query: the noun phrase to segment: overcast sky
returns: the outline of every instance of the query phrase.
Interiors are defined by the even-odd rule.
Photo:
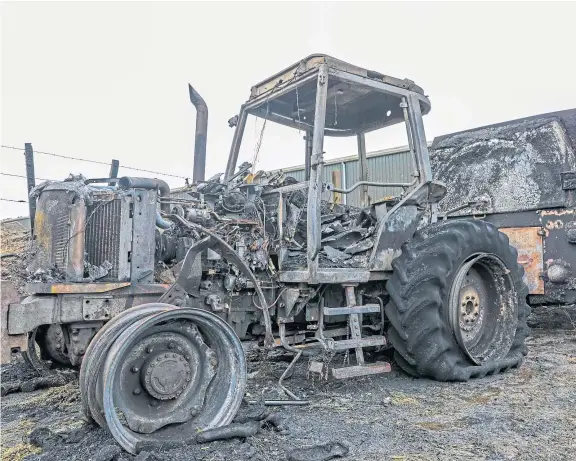
[[[119,2],[3,2],[1,9],[1,144],[20,147],[31,141],[34,149],[107,162],[116,157],[120,162],[120,174],[139,174],[122,168],[122,164],[185,176],[192,176],[195,111],[188,99],[187,83],[192,83],[209,104],[209,117],[207,176],[224,171],[233,132],[226,123],[248,97],[252,85],[312,53],[324,53],[372,70],[417,82],[431,99],[432,111],[424,120],[428,137],[525,116],[576,107],[576,72],[574,23],[576,3],[408,3],[364,3],[358,1],[333,3]],[[303,145],[298,131],[267,124],[258,167],[267,169],[303,164]],[[72,171],[93,177],[107,176],[109,167],[36,155],[36,176],[61,180]],[[368,151],[405,144],[404,131],[392,128],[367,136]],[[4,173],[25,174],[22,152],[1,148],[1,168]],[[26,198],[25,180],[1,176],[0,197],[14,199]],[[328,159],[355,153],[355,139],[330,139],[325,146]],[[249,119],[241,160],[250,160],[261,125]],[[27,215],[27,205],[1,201],[1,217]],[[181,179],[160,176],[174,187],[184,184]]]

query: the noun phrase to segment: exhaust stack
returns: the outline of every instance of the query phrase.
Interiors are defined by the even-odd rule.
[[[196,90],[189,84],[189,88],[190,100],[196,108],[197,112],[194,150],[193,183],[197,183],[200,181],[204,181],[205,177],[206,149],[208,117],[208,109],[204,100]]]

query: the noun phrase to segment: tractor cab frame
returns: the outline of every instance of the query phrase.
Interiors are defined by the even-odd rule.
[[[429,222],[436,222],[435,204],[444,196],[445,188],[441,183],[433,182],[425,133],[422,117],[430,111],[430,102],[420,87],[408,79],[399,79],[352,65],[325,55],[316,54],[310,56],[252,87],[250,98],[242,107],[234,122],[236,126],[224,179],[225,184],[234,177],[247,117],[251,115],[305,132],[305,181],[268,192],[280,194],[279,217],[285,216],[282,194],[308,188],[307,219],[307,270],[282,270],[283,255],[279,254],[280,280],[284,282],[329,283],[363,282],[386,279],[393,257],[397,255],[403,237],[414,231],[416,213],[405,213],[396,224],[393,238],[384,238],[384,231],[390,231],[388,224],[403,206],[411,202],[429,208]],[[362,207],[374,206],[383,200],[383,196],[371,202],[368,193],[368,186],[380,188],[395,187],[404,191],[397,197],[387,197],[380,211],[376,234],[376,242],[365,270],[354,270],[334,268],[320,269],[318,255],[321,249],[321,224],[320,205],[323,192],[330,191],[340,194],[348,194],[360,187]],[[401,123],[405,123],[408,142],[414,165],[413,182],[370,182],[367,165],[365,133]],[[359,176],[356,183],[344,189],[322,181],[324,136],[344,137],[355,136],[358,140]]]

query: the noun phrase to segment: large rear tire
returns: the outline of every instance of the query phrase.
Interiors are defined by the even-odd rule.
[[[524,271],[517,261],[517,251],[509,244],[508,237],[491,224],[478,220],[456,220],[431,225],[417,232],[412,240],[402,245],[402,254],[392,262],[393,274],[386,287],[391,299],[385,310],[391,325],[388,331],[388,338],[395,350],[398,365],[411,375],[431,378],[441,381],[462,381],[497,373],[519,365],[527,352],[524,339],[531,333],[526,321],[530,311],[527,301],[528,289],[522,279]]]

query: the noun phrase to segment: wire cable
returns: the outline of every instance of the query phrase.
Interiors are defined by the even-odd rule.
[[[256,307],[260,310],[266,309],[270,309],[272,307],[277,303],[281,296],[287,288],[283,288],[278,295],[274,302],[270,305],[263,308],[256,303],[254,297],[255,293],[252,294],[252,301],[255,306]]]
[[[27,179],[27,176],[23,175],[9,173],[1,172],[0,171],[0,175]],[[44,181],[52,181],[54,180],[50,179],[36,177],[33,179]]]
[[[41,151],[33,150],[34,154],[47,155],[71,160],[82,161],[90,163],[98,164],[103,165],[110,166],[110,163],[106,162],[88,159],[74,157],[50,152]],[[172,174],[149,170],[131,166],[121,165],[122,168],[127,169],[166,176],[168,176],[183,179],[189,179],[186,177]],[[10,149],[14,150],[25,151],[25,149],[18,147],[5,145],[1,145],[2,148]]]
[[[14,199],[0,198],[1,201],[15,202],[18,203],[26,203],[29,201],[25,200],[18,200]]]

